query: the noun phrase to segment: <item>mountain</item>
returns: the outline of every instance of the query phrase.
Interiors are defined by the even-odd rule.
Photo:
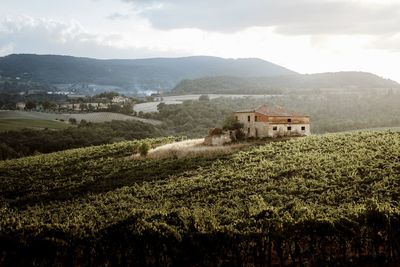
[[[392,80],[382,78],[374,74],[363,72],[332,72],[334,73],[299,74],[269,77],[230,77],[226,76],[216,77],[207,77],[190,80],[182,80],[171,92],[175,94],[188,93],[226,93],[235,94],[258,93],[275,93],[282,92],[282,90],[299,89],[352,89],[375,88],[391,88],[400,86],[398,83]]]
[[[101,60],[96,59],[54,55],[14,54],[0,58],[0,76],[19,78],[51,84],[65,84],[88,83],[119,86],[133,90],[156,90],[160,88],[167,90],[171,89],[183,79],[191,79],[209,76],[221,76],[225,75],[241,77],[289,75],[296,73],[278,65],[259,59],[225,59],[216,57],[200,56],[177,58],[126,59]]]

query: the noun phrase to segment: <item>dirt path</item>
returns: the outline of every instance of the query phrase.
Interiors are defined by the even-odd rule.
[[[199,139],[186,140],[165,145],[150,150],[147,156],[149,158],[157,159],[168,158],[181,158],[201,156],[210,156],[218,154],[228,154],[245,148],[250,145],[246,143],[237,143],[229,145],[217,146],[209,146],[203,145],[204,137]]]

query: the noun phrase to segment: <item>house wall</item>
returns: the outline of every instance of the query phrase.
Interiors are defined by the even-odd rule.
[[[297,116],[273,116],[269,117],[269,123],[284,124],[286,123],[291,124],[309,124],[309,117]],[[288,121],[290,118],[290,122]]]
[[[289,124],[285,123],[287,124],[269,124],[268,131],[268,137],[292,136],[307,136],[311,134],[310,128],[310,124],[309,123],[299,124]],[[288,127],[291,127],[291,130],[288,130]],[[302,127],[305,127],[305,130],[302,130]],[[276,130],[274,130],[274,127],[276,127]]]
[[[255,128],[255,113],[253,112],[251,113],[236,113],[235,115],[237,118],[239,122],[243,124],[243,130],[246,135],[246,137],[255,137],[256,133]],[[249,122],[249,118],[250,116],[250,120]]]
[[[229,133],[230,132],[219,135],[213,135],[205,137],[204,144],[206,145],[217,146],[221,146],[227,143],[233,142],[232,141],[232,140]]]
[[[257,122],[269,122],[269,117],[263,114],[256,112],[255,111],[255,115],[257,118]]]
[[[265,137],[292,136],[299,135],[311,135],[310,128],[309,117],[297,116],[290,117],[288,116],[268,116],[255,112],[241,112],[235,114],[239,122],[243,123],[244,126],[243,129],[247,137],[256,137],[260,138]],[[300,129],[305,126],[305,130]],[[274,127],[277,127],[277,130],[274,130]],[[291,127],[291,130],[288,130],[288,127]],[[251,117],[249,122],[248,117]],[[287,120],[290,119],[290,122]]]
[[[16,104],[16,108],[20,110],[24,110],[26,106],[26,104],[21,102],[20,102]]]

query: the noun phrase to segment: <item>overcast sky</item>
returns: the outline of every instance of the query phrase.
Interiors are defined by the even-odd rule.
[[[170,57],[196,55],[208,55],[232,58],[258,57],[273,62],[302,73],[308,73],[345,70],[368,71],[400,82],[400,0],[64,0],[0,0],[0,56],[16,53],[58,54],[102,58],[129,58]]]

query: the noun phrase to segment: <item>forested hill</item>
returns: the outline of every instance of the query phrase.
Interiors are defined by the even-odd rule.
[[[134,88],[146,89],[150,89],[154,90],[156,88],[171,89],[183,79],[190,79],[209,76],[218,76],[225,75],[242,77],[259,76],[270,76],[294,74],[296,73],[278,65],[259,59],[250,58],[248,59],[226,59],[215,57],[201,56],[177,58],[128,59],[112,60],[103,60],[87,58],[80,58],[68,56],[48,55],[14,54],[0,58],[0,75],[8,77],[21,77],[37,81],[46,82],[51,84],[64,83],[91,83],[122,86]]]
[[[171,91],[176,94],[187,93],[230,93],[235,94],[258,93],[278,93],[285,90],[298,89],[350,89],[377,88],[396,88],[400,86],[397,82],[383,78],[371,73],[361,72],[331,72],[333,73],[301,74],[288,75],[269,77],[231,77],[227,76],[215,77],[208,77],[190,80],[183,80]]]

